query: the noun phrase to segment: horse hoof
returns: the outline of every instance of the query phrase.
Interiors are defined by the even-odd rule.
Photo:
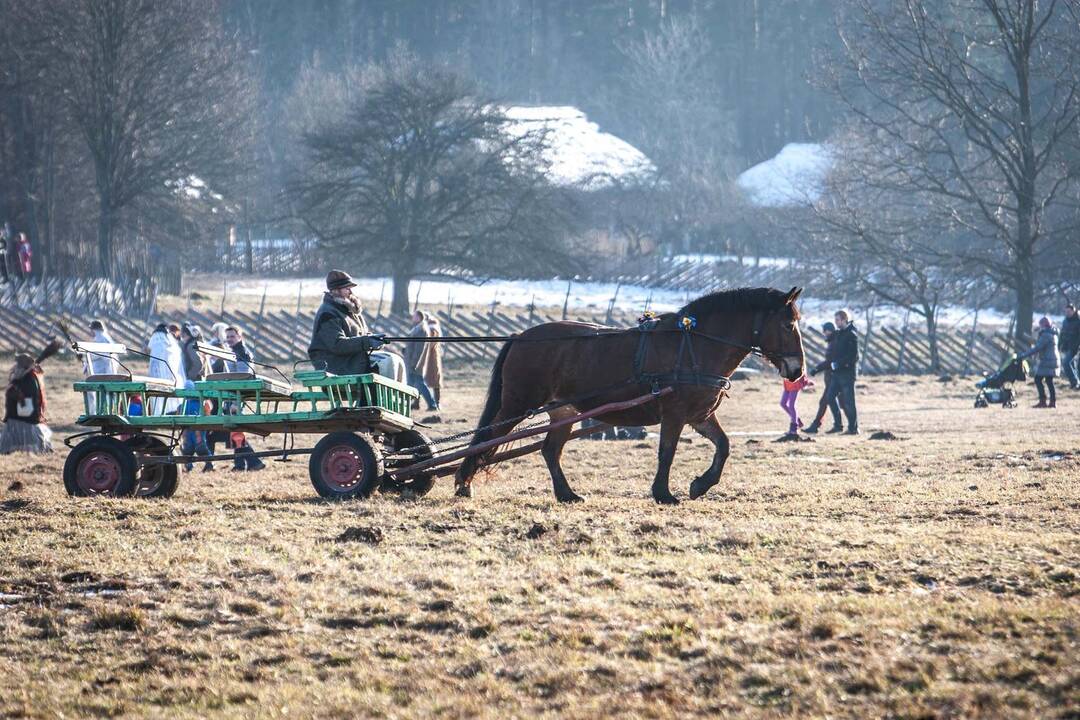
[[[576,493],[569,493],[571,494],[557,496],[558,502],[563,503],[580,503],[584,502],[584,498]]]
[[[654,499],[657,504],[666,505],[678,505],[680,501],[673,495],[669,493],[665,495],[654,495]]]
[[[705,495],[708,491],[715,483],[707,484],[698,479],[691,483],[689,494],[690,499],[695,500]]]
[[[455,496],[459,497],[468,498],[472,498],[472,491],[471,486],[466,486],[458,486],[455,492]]]

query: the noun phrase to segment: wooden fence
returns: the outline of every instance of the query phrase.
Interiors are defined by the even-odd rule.
[[[15,279],[0,285],[0,307],[8,308],[39,309],[46,312],[64,311],[87,315],[121,314],[146,317],[155,303],[158,290],[156,282],[138,279],[112,281],[102,278],[58,277]]]
[[[288,364],[305,358],[313,320],[313,313],[227,311],[221,315],[191,311],[146,319],[114,312],[92,313],[0,305],[0,353],[39,349],[58,332],[58,320],[65,319],[77,337],[89,337],[87,327],[93,316],[105,318],[115,342],[142,349],[153,325],[161,321],[198,323],[205,331],[217,320],[242,327],[258,360]],[[930,355],[925,331],[913,325],[902,327],[874,326],[862,334],[860,368],[863,374],[929,373]],[[969,329],[961,333],[940,333],[941,374],[970,375],[996,368],[1011,350],[1005,333]],[[504,308],[496,312],[436,312],[446,335],[477,335],[510,334],[542,322],[561,319],[546,313]],[[443,344],[445,361],[490,364],[501,346],[497,343]],[[406,317],[376,317],[370,323],[374,331],[405,336],[410,328]],[[824,354],[824,340],[814,327],[803,335],[809,362],[817,362]],[[571,314],[570,319],[604,324],[606,312]],[[610,324],[629,328],[636,322],[632,314],[613,315]],[[761,368],[756,358],[750,358],[747,364]]]

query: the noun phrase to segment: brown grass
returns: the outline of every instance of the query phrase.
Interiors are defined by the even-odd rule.
[[[820,436],[812,443],[771,443],[784,426],[776,377],[739,383],[721,411],[729,431],[774,431],[762,436],[735,435],[727,475],[703,500],[658,508],[648,499],[656,442],[577,442],[568,447],[564,464],[585,505],[556,505],[539,457],[514,461],[479,481],[472,501],[454,499],[446,480],[421,502],[382,496],[367,502],[328,504],[316,500],[302,458],[258,474],[190,473],[171,502],[70,500],[59,478],[64,455],[0,458],[0,716],[329,717],[679,717],[1073,717],[1080,704],[1077,641],[1080,496],[1080,395],[1064,392],[1058,411],[972,409],[970,381],[870,377],[862,382],[863,437]],[[484,380],[478,371],[457,371],[436,435],[460,431],[478,414]],[[687,434],[677,457],[673,486],[681,496],[711,454],[704,440]],[[52,367],[50,412],[58,428],[76,414],[69,366]],[[879,428],[901,438],[892,442],[868,439]],[[800,403],[808,415],[818,396],[808,393]]]

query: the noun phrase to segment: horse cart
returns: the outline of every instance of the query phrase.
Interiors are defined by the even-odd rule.
[[[327,500],[365,497],[377,490],[399,491],[421,496],[430,491],[437,477],[452,474],[462,458],[496,450],[498,446],[584,419],[655,400],[654,392],[633,400],[613,403],[556,422],[540,423],[491,442],[469,444],[468,440],[445,446],[441,455],[411,415],[417,390],[378,374],[336,375],[321,370],[295,371],[292,380],[273,368],[280,378],[251,372],[215,373],[182,389],[174,380],[137,375],[120,363],[125,372],[113,375],[91,375],[73,385],[84,397],[84,412],[75,422],[88,430],[65,439],[70,451],[62,473],[66,490],[72,496],[116,496],[171,497],[178,488],[179,464],[234,459],[233,455],[188,456],[178,453],[182,433],[190,431],[283,436],[282,448],[253,453],[258,457],[273,457],[286,462],[290,457],[308,455],[309,478],[318,494]],[[71,347],[78,353],[121,357],[132,351],[120,344],[75,342]],[[540,450],[540,442],[495,453],[489,462],[497,462]],[[198,344],[198,352],[235,363],[235,354],[213,346]],[[296,447],[296,436],[323,435],[312,447]],[[574,437],[596,432],[596,427],[574,430]],[[444,439],[449,444],[471,435],[473,431]],[[183,411],[188,405],[200,409],[188,415]]]

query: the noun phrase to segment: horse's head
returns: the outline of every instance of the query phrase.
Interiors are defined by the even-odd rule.
[[[778,369],[781,375],[788,380],[797,380],[805,373],[805,359],[799,323],[800,314],[795,304],[803,289],[794,287],[785,296],[783,304],[772,309],[756,311],[753,332],[753,344],[760,349],[763,356]]]

